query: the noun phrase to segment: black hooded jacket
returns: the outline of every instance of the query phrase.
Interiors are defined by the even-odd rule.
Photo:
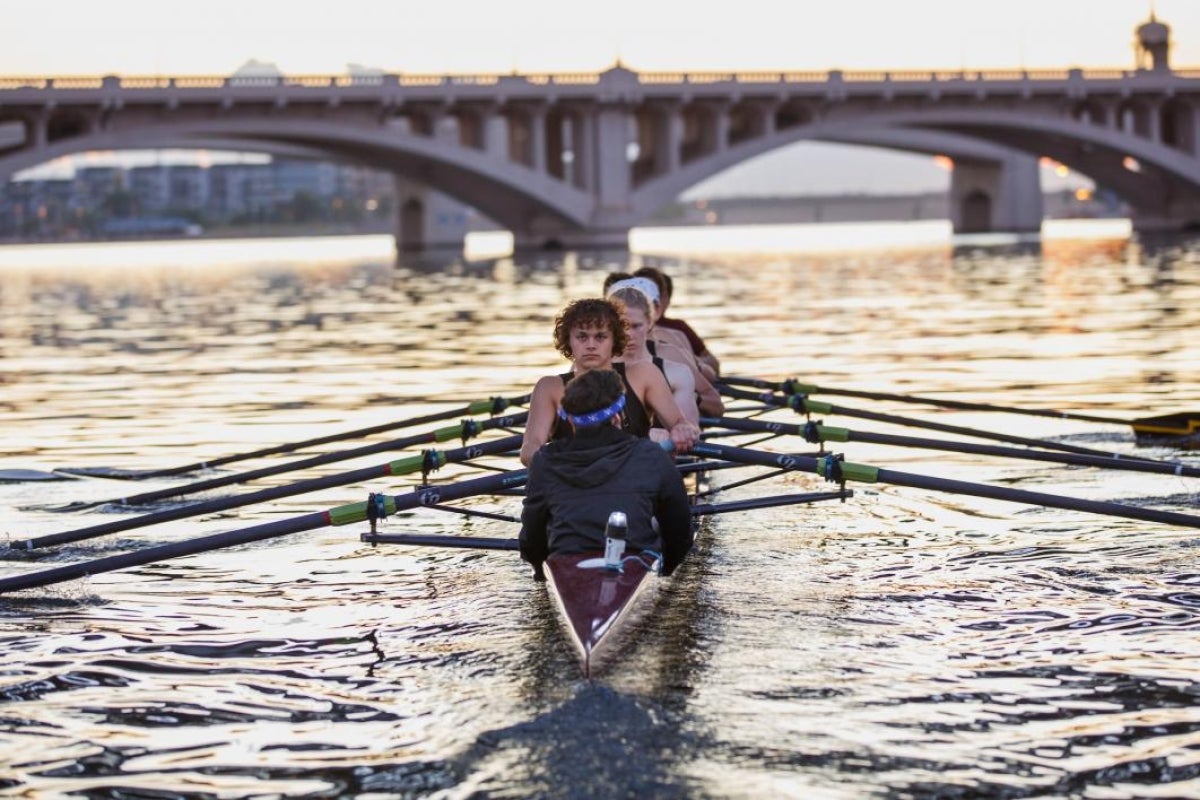
[[[522,514],[520,555],[538,570],[549,553],[577,553],[604,549],[604,531],[610,511],[625,511],[628,523],[627,546],[633,550],[652,549],[663,555],[663,574],[670,574],[690,550],[693,540],[690,510],[683,482],[670,456],[658,445],[646,439],[637,438],[610,425],[580,428],[573,437],[547,444],[535,454],[530,467]],[[658,519],[659,531],[655,531],[651,520]]]

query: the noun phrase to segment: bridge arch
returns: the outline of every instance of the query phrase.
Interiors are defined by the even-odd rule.
[[[560,223],[581,228],[588,220],[591,202],[585,193],[519,165],[502,162],[448,143],[417,136],[408,136],[327,121],[312,121],[301,127],[286,118],[262,120],[236,118],[218,121],[171,122],[141,127],[134,131],[112,130],[62,137],[44,147],[22,151],[0,159],[0,174],[10,174],[64,156],[90,150],[154,149],[180,146],[180,142],[202,143],[209,139],[223,144],[242,143],[244,149],[293,148],[338,160],[384,169],[431,186],[477,208],[501,224],[519,230],[531,220],[548,217]]]
[[[81,150],[236,144],[238,148],[307,153],[391,171],[472,205],[528,242],[610,237],[613,242],[689,187],[743,161],[803,139],[871,144],[923,152],[946,152],[975,173],[1046,154],[1115,191],[1136,210],[1135,227],[1179,227],[1200,217],[1200,71],[1174,72],[1162,64],[1151,70],[1075,70],[909,73],[637,74],[619,66],[595,75],[413,76],[269,78],[248,82],[226,78],[79,78],[0,81],[0,121],[17,121],[27,134],[21,147],[0,152],[0,175]],[[994,210],[1012,204],[985,188]],[[1026,200],[1038,192],[1026,184]]]

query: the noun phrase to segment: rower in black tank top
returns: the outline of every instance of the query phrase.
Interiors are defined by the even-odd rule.
[[[651,425],[649,416],[642,402],[628,382],[624,363],[614,362],[612,367],[620,376],[625,386],[625,407],[622,413],[622,429],[642,439],[648,437]],[[572,432],[570,424],[556,416],[551,431],[551,441],[569,437]],[[565,385],[574,375],[572,371],[559,375]]]

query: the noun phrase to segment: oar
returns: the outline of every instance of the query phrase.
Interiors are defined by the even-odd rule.
[[[527,394],[519,397],[507,398],[497,397],[473,402],[466,406],[407,419],[260,449],[174,467],[154,470],[130,470],[117,468],[95,467],[60,468],[55,471],[78,476],[137,480],[150,478],[167,477],[221,466],[239,461],[291,452],[315,446],[368,436],[374,434],[442,421],[460,416],[473,416],[487,413],[498,415],[512,405],[526,405],[531,397]]]
[[[975,496],[1044,507],[1081,511],[1089,513],[1195,528],[1200,528],[1200,516],[1131,506],[1112,502],[1096,501],[922,475],[844,461],[833,455],[818,458],[752,450],[702,442],[695,445],[692,450],[697,455],[813,473],[837,482],[852,481],[886,484]]]
[[[1034,409],[893,393],[840,389],[799,382],[795,379],[773,382],[750,378],[723,377],[722,381],[732,385],[779,391],[789,394],[812,395],[832,395],[927,405],[957,410],[999,412],[1131,427],[1137,437],[1188,437],[1200,434],[1200,412],[1179,412],[1130,420],[1106,416],[1046,409]]]
[[[404,449],[422,444],[440,443],[460,438],[465,442],[482,431],[524,425],[528,412],[513,415],[491,418],[481,421],[464,419],[457,425],[449,426],[405,438],[375,443],[354,448],[316,455],[300,460],[277,464],[253,470],[225,475],[186,484],[114,499],[73,503],[55,508],[60,511],[75,511],[108,504],[134,506],[236,484],[245,483],[261,478],[378,453]]]
[[[721,393],[734,397],[748,396],[781,408],[787,407],[804,414],[834,414],[904,426],[921,428],[977,438],[982,438],[1040,448],[1080,454],[1107,457],[1119,457],[1119,454],[1047,440],[1022,437],[972,428],[933,422],[895,415],[864,411],[813,400],[802,395],[781,396],[769,393],[760,394],[723,385],[717,387]],[[1126,459],[1146,460],[1126,455]]]
[[[364,532],[360,537],[361,541],[374,545],[389,544],[469,549],[502,550],[518,550],[520,539],[467,536]],[[692,516],[707,516],[732,512],[833,500],[843,500],[853,495],[853,491],[797,493],[716,504],[701,504],[692,507]]]
[[[738,431],[761,432],[800,436],[810,443],[839,442],[858,442],[954,452],[1121,470],[1165,474],[1190,477],[1200,477],[1200,469],[1180,463],[1123,457],[1118,454],[1107,456],[1097,456],[1023,449],[944,440],[873,433],[826,425],[819,422],[796,424],[733,418],[700,418],[700,425],[727,428]]]
[[[355,523],[404,510],[440,502],[501,491],[524,483],[528,474],[524,469],[435,487],[422,487],[407,493],[392,496],[374,495],[367,500],[301,516],[179,542],[152,547],[132,552],[0,579],[0,593],[41,587],[111,571],[158,562],[180,557],[321,528]]]
[[[55,472],[17,468],[12,469],[0,469],[0,483],[14,483],[23,482],[76,480],[77,476]]]
[[[430,471],[447,463],[464,461],[481,456],[504,453],[520,447],[521,435],[512,435],[501,439],[443,452],[431,451],[383,464],[265,489],[246,494],[219,498],[133,517],[10,543],[10,548],[25,550],[80,541],[108,534],[230,509],[318,490],[370,480],[375,478],[408,474],[422,470]]]

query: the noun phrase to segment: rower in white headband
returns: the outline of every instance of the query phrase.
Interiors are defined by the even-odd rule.
[[[648,298],[653,304],[658,305],[660,302],[660,294],[657,286],[651,279],[640,277],[633,277],[620,280],[612,284],[607,291],[606,296],[612,296],[613,293],[623,288],[632,288],[638,290]]]

